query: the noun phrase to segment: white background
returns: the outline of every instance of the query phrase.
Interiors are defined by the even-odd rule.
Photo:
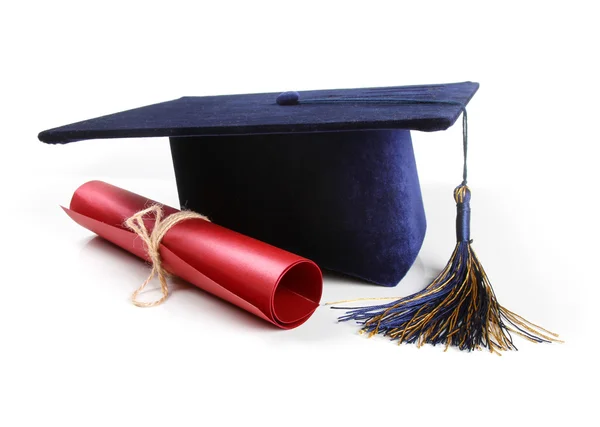
[[[224,425],[298,426],[317,425],[597,425],[599,277],[598,178],[598,14],[594,2],[349,2],[173,2],[52,1],[3,3],[0,15],[1,153],[0,416],[1,426]],[[322,306],[305,326],[284,332],[190,287],[180,284],[165,305],[151,309],[134,308],[127,298],[148,274],[147,266],[96,238],[69,220],[60,209],[78,185],[98,178],[172,205],[178,204],[167,139],[91,141],[64,146],[45,146],[36,139],[39,130],[182,96],[450,82],[476,80],[482,86],[470,105],[470,182],[473,191],[473,245],[487,270],[502,304],[562,335],[565,345],[536,345],[518,340],[519,351],[501,356],[395,345],[384,339],[359,337],[353,325],[335,323],[335,312]],[[453,187],[461,181],[460,126],[443,133],[413,134],[429,223],[425,244],[413,269],[397,288],[386,289],[327,274],[323,301],[366,296],[402,296],[422,288],[446,262],[454,245]]]

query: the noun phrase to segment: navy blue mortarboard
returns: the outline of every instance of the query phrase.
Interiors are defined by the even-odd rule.
[[[317,91],[218,96],[187,97],[89,120],[42,132],[39,137],[43,142],[60,144],[89,139],[169,136],[180,202],[183,207],[202,213],[216,223],[314,260],[322,267],[386,286],[394,286],[401,280],[416,258],[424,238],[426,224],[420,188],[409,130],[436,131],[449,128],[478,88],[478,84],[468,82],[455,84]],[[304,103],[320,99],[330,101],[343,98],[373,99],[374,105],[361,102],[339,105],[327,103]],[[416,104],[386,104],[395,98],[444,102]]]
[[[45,143],[61,144],[88,139],[168,136],[170,141],[180,202],[183,207],[202,213],[218,224],[314,260],[322,267],[386,286],[394,286],[402,279],[417,257],[425,235],[426,221],[409,130],[436,131],[448,129],[463,114],[464,143],[466,160],[466,106],[479,87],[478,83],[464,82],[451,84],[197,97],[187,97],[85,121],[42,132],[38,137]],[[351,312],[341,319],[364,321],[364,329],[372,333],[381,332],[401,341],[443,343],[469,349],[485,346],[493,351],[512,348],[512,341],[504,335],[475,334],[471,327],[461,333],[452,331],[462,323],[447,323],[455,311],[471,325],[487,325],[497,317],[496,324],[510,322],[519,332],[535,340],[552,340],[545,335],[540,338],[528,329],[530,324],[499,306],[494,300],[477,299],[478,308],[473,313],[451,292],[466,292],[464,283],[470,282],[481,291],[476,298],[492,294],[486,277],[470,247],[469,226],[470,213],[465,161],[463,183],[454,191],[459,212],[457,219],[457,247],[448,266],[431,285],[411,300]],[[425,317],[419,329],[409,329]]]

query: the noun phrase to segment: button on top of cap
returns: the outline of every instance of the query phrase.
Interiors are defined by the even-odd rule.
[[[276,103],[279,105],[295,105],[299,103],[299,93],[295,91],[287,91],[289,92],[284,92],[279,95],[276,99]]]

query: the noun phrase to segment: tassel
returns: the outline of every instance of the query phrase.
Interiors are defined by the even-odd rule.
[[[348,310],[346,314],[338,318],[339,321],[355,321],[362,325],[361,333],[367,333],[369,337],[380,334],[400,343],[445,345],[445,351],[451,346],[468,351],[486,349],[500,356],[500,351],[518,350],[513,341],[512,333],[536,343],[560,342],[558,335],[532,323],[500,305],[497,300],[489,280],[471,245],[470,232],[470,191],[467,185],[467,114],[463,106],[463,182],[453,191],[457,207],[456,227],[457,241],[453,254],[443,271],[422,291],[386,304],[363,307],[331,307]]]
[[[381,334],[401,343],[414,343],[420,346],[426,343],[434,345],[444,344],[447,350],[451,345],[467,351],[485,348],[494,353],[505,350],[517,350],[512,337],[511,332],[536,343],[547,342],[556,342],[558,335],[530,322],[500,305],[497,300],[489,280],[480,262],[471,246],[470,231],[470,190],[465,184],[455,188],[454,195],[457,205],[457,244],[448,264],[429,286],[415,294],[387,304],[352,308],[337,320],[342,321],[354,320],[363,325],[361,332],[370,335]],[[337,309],[342,307],[331,307]]]

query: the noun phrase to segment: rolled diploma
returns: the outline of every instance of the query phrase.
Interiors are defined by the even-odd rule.
[[[189,219],[177,224],[167,232],[161,243],[160,254],[166,270],[200,288],[284,329],[294,328],[305,322],[318,307],[322,291],[322,275],[318,266],[309,260],[202,219]],[[62,208],[75,222],[140,258],[149,261],[145,245],[138,236],[124,225],[125,219],[157,202],[101,181],[91,181],[81,186],[75,191],[69,208]],[[171,207],[162,205],[164,217],[179,211]],[[144,222],[150,233],[153,229],[154,219],[145,217]]]

